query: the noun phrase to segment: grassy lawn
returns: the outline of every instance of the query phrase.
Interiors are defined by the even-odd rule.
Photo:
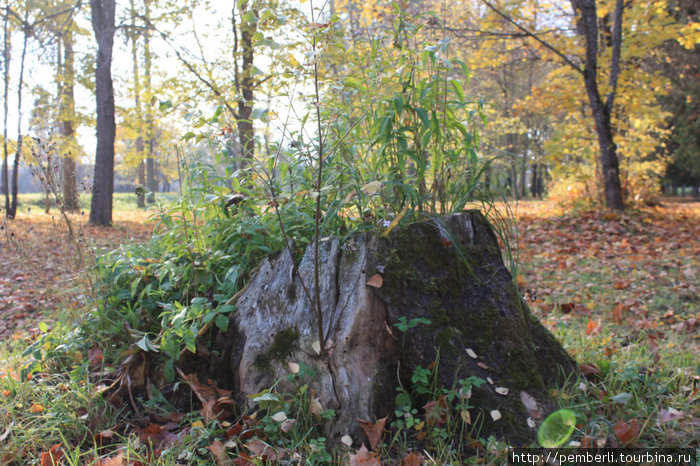
[[[532,309],[581,365],[585,376],[552,390],[560,406],[576,413],[576,429],[569,443],[574,446],[700,447],[699,357],[700,204],[666,202],[663,206],[616,214],[595,211],[567,215],[545,201],[526,201],[513,208],[518,223],[520,263],[517,280]],[[277,425],[267,417],[230,423],[205,423],[195,407],[190,413],[149,423],[124,409],[94,394],[104,391],[99,354],[62,352],[60,357],[32,363],[32,354],[22,354],[25,347],[43,336],[47,352],[53,339],[73,344],[65,336],[86,311],[84,292],[89,276],[81,273],[96,252],[125,242],[145,240],[153,229],[146,211],[128,209],[135,195],[118,195],[114,229],[97,229],[85,224],[84,214],[73,216],[78,243],[89,256],[80,262],[76,248],[55,213],[47,215],[22,208],[16,221],[4,223],[0,259],[0,336],[6,344],[0,346],[0,464],[49,464],[59,458],[67,464],[128,464],[132,462],[167,464],[261,464],[263,456],[248,437],[228,434],[238,426],[256,425],[255,431],[270,444],[282,433],[267,427]],[[318,439],[302,438],[286,455],[291,458],[297,453],[321,463],[346,462],[355,448],[330,450]],[[474,454],[460,461],[501,463],[506,459],[507,445],[492,439],[470,439]],[[448,447],[464,439],[453,439],[440,448],[429,444],[420,456],[428,464],[445,464],[454,458]],[[157,389],[148,395],[148,406],[168,406]],[[392,435],[386,435],[378,451],[388,452]],[[23,205],[40,205],[41,199],[26,197]],[[384,456],[385,465],[401,460]]]
[[[46,208],[46,202],[44,194],[40,193],[27,193],[18,195],[18,213],[30,213],[34,211],[44,212]],[[113,202],[113,211],[128,211],[137,210],[137,194],[131,193],[114,193]],[[79,194],[79,207],[87,214],[89,211],[92,196],[90,192],[84,192]],[[172,193],[156,193],[157,200],[165,202],[173,199],[176,195]],[[55,210],[55,201],[52,206],[52,210]],[[50,200],[49,205],[53,204]]]

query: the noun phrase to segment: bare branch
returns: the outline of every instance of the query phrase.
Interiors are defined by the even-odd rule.
[[[484,4],[500,16],[520,30],[527,36],[532,37],[532,38],[557,55],[568,65],[573,69],[583,75],[583,70],[560,51],[550,44],[542,39],[536,34],[530,31],[526,28],[520,25],[514,20],[499,10],[488,1],[486,0],[481,0]]]
[[[607,96],[605,105],[608,111],[611,113],[620,72],[620,61],[622,38],[622,18],[624,6],[623,4],[623,0],[617,0],[616,2],[614,24],[612,34],[612,46],[611,69],[609,84],[610,84],[610,91]]]

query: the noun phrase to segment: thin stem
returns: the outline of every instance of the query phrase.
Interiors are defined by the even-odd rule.
[[[320,287],[320,259],[319,252],[320,242],[319,233],[321,217],[321,195],[323,164],[323,139],[321,121],[319,89],[318,76],[318,62],[315,55],[317,39],[314,32],[312,43],[312,47],[314,59],[314,80],[315,102],[317,122],[318,140],[318,166],[316,182],[316,200],[314,228],[314,279],[315,309],[317,320],[319,341],[321,348],[321,353],[325,355],[325,337],[323,327],[323,317],[321,304]],[[311,15],[311,20],[315,23],[314,13],[313,0],[310,1]]]

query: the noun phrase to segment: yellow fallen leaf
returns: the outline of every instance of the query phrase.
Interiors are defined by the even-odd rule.
[[[42,405],[35,403],[33,404],[32,404],[29,410],[30,412],[35,414],[38,413],[42,412],[44,409]]]

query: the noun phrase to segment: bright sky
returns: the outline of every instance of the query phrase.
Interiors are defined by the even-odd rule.
[[[231,40],[230,27],[231,1],[212,0],[204,7],[199,7],[193,16],[194,21],[184,17],[177,31],[164,31],[171,36],[176,47],[186,56],[199,55],[192,31],[196,30],[204,52],[208,59],[214,59],[221,51],[222,45]],[[26,133],[34,100],[31,90],[36,86],[41,86],[55,95],[54,70],[52,64],[54,51],[40,51],[35,43],[30,43],[25,66],[24,78],[22,132]],[[130,82],[132,73],[131,43],[126,41],[123,32],[118,30],[115,36],[114,52],[112,68],[117,106],[131,107],[133,100],[125,86]],[[12,43],[11,80],[8,121],[8,137],[14,140],[17,135],[17,87],[20,70],[20,58],[22,43],[22,33],[15,32]],[[154,33],[151,44],[154,55],[160,57],[155,63],[155,80],[171,77],[174,72],[188,73],[173,55],[170,47]],[[80,66],[86,55],[95,55],[96,46],[89,18],[89,4],[83,1],[83,9],[75,20],[90,35],[75,38],[76,67]],[[94,114],[95,105],[93,93],[79,85],[75,87],[76,108],[80,113]],[[96,140],[93,128],[83,126],[78,129],[79,141],[87,153],[88,162],[93,158]],[[117,1],[117,25],[122,21],[127,22],[129,1]],[[303,0],[298,6],[309,16],[313,2]],[[316,10],[327,7],[327,2],[316,1]],[[266,65],[264,58],[256,65],[262,69]],[[178,121],[185,132],[186,121]],[[166,100],[169,96],[155,96],[160,100]],[[206,108],[203,112],[211,112],[214,108]]]

